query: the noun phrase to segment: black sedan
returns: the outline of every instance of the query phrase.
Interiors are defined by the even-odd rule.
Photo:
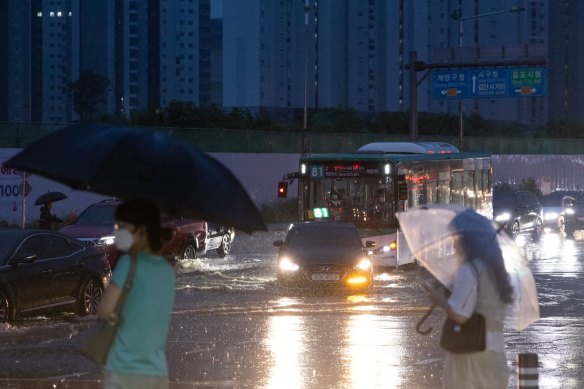
[[[73,310],[81,314],[94,314],[103,290],[109,282],[111,275],[109,263],[103,254],[92,248],[87,248],[77,241],[60,233],[43,230],[15,229],[1,229],[0,234],[0,322],[6,322],[21,314],[27,314],[48,309]]]
[[[277,278],[279,286],[286,288],[295,287],[331,287],[353,291],[363,291],[368,289],[372,286],[373,278],[373,267],[367,252],[366,247],[374,247],[375,243],[368,241],[365,248],[358,232],[351,223],[335,222],[315,221],[317,222],[304,222],[293,224],[287,234],[285,241],[275,241],[274,245],[279,248],[277,260]]]

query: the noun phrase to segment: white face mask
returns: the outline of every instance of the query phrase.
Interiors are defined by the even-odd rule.
[[[134,242],[132,233],[123,227],[119,229],[115,230],[113,234],[115,238],[115,247],[119,250],[126,252],[131,248]]]

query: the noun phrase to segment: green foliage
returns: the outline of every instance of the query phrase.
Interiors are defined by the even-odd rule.
[[[261,207],[260,211],[262,216],[265,223],[281,223],[297,221],[298,219],[298,198],[293,198],[291,199],[279,200],[277,203],[269,205],[265,204]]]
[[[73,104],[75,110],[80,117],[81,121],[86,121],[94,119],[95,114],[99,111],[99,106],[106,102],[107,88],[110,83],[109,79],[101,75],[90,70],[83,70],[80,74],[79,79],[74,81],[68,82],[65,86],[65,90],[71,97]]]
[[[322,109],[315,113],[311,116],[309,126],[312,131],[343,133],[346,132],[367,132],[366,122],[359,114],[356,110],[336,108],[337,109]]]
[[[584,137],[584,122],[564,121],[560,121],[558,122],[550,122],[547,127],[546,133],[549,137],[560,138],[580,138]]]
[[[368,126],[371,132],[383,134],[409,134],[409,113],[405,112],[384,112],[377,115],[374,119],[369,121]]]

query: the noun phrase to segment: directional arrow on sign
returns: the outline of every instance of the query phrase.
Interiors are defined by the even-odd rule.
[[[538,90],[534,87],[523,87],[519,89],[515,89],[515,92],[520,94],[523,95],[535,94],[537,91]]]
[[[455,88],[450,88],[446,89],[443,89],[440,93],[444,96],[448,96],[450,97],[457,96],[462,93],[462,91]]]
[[[478,76],[474,75],[472,77],[473,84],[472,82],[472,93],[476,93],[476,83],[477,77]]]

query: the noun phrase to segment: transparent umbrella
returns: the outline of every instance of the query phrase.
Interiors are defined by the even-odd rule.
[[[462,234],[474,233],[478,234],[485,250],[490,250],[493,246],[498,245],[502,252],[506,269],[509,275],[514,291],[514,302],[510,304],[507,316],[507,324],[519,331],[524,329],[539,318],[539,305],[535,282],[527,261],[521,250],[507,234],[498,231],[497,227],[488,219],[471,209],[453,205],[437,204],[418,207],[397,214],[400,228],[404,235],[411,251],[417,260],[439,281],[447,288],[451,289],[460,264],[454,249],[455,242]],[[454,229],[450,222],[457,216],[459,221]]]

